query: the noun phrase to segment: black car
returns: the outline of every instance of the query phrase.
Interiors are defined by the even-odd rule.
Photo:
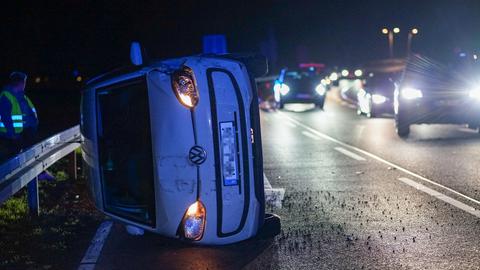
[[[430,123],[466,124],[473,129],[477,129],[480,125],[480,88],[477,80],[480,74],[477,63],[471,64],[467,62],[460,62],[455,64],[443,65],[428,58],[420,56],[413,56],[408,63],[402,79],[396,86],[394,94],[394,106],[396,129],[398,135],[402,137],[408,136],[410,131],[410,124]]]
[[[394,81],[395,74],[389,73],[370,73],[366,79],[362,89],[359,90],[357,96],[357,114],[364,114],[368,117],[375,117],[385,113],[393,113],[393,96],[395,88]]]
[[[275,82],[273,87],[275,100],[277,103],[279,108],[283,108],[285,103],[314,103],[317,108],[323,109],[327,87],[321,83],[321,76],[320,76],[314,72],[302,71],[294,71],[283,69]]]

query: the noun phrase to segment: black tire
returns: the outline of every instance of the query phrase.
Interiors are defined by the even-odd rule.
[[[410,125],[396,119],[395,123],[396,127],[396,132],[398,136],[404,138],[408,137],[408,136],[410,132]]]
[[[278,104],[278,108],[280,109],[284,109],[284,103],[283,102],[279,102]]]
[[[357,112],[356,110],[357,115],[362,115],[363,113],[360,108],[361,107],[357,107]]]
[[[280,217],[274,214],[270,214],[266,213],[265,216],[264,221],[264,225],[259,229],[258,236],[261,238],[271,238],[281,233],[281,224]]]
[[[367,113],[367,117],[370,118],[375,118],[376,116],[375,110],[373,106],[372,102],[370,99],[369,108],[369,113]]]
[[[322,102],[318,103],[315,103],[315,107],[318,109],[323,110],[324,106],[324,103]]]

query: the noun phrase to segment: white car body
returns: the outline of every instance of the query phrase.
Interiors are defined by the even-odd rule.
[[[228,244],[244,240],[256,235],[264,220],[264,206],[263,173],[257,99],[255,87],[246,67],[241,61],[215,56],[193,56],[159,62],[114,75],[107,75],[87,85],[82,97],[82,112],[81,123],[83,139],[82,150],[89,177],[89,182],[97,208],[118,221],[169,237],[182,238],[182,220],[188,208],[199,199],[207,211],[202,237],[191,242],[202,244]],[[194,75],[199,98],[198,104],[192,110],[180,103],[172,86],[172,72],[183,67],[189,67]],[[193,155],[200,153],[203,163],[195,165],[189,155],[195,145],[199,147]],[[151,154],[146,150],[140,150],[146,145],[151,148]],[[142,96],[147,106],[142,106]]]

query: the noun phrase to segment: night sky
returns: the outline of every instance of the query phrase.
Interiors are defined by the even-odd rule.
[[[152,58],[166,58],[201,53],[202,47],[201,41],[204,34],[227,34],[229,52],[265,51],[271,55],[274,68],[286,65],[295,65],[300,61],[324,62],[328,65],[347,66],[359,65],[371,60],[388,57],[387,39],[380,31],[382,27],[400,27],[402,33],[396,38],[395,53],[402,57],[406,50],[407,30],[417,26],[420,32],[413,40],[413,51],[444,59],[456,49],[472,53],[480,49],[480,1],[453,0],[449,1],[330,1],[223,1],[92,1],[66,0],[61,1],[11,1],[2,4],[0,33],[3,40],[0,44],[2,56],[1,76],[15,69],[25,70],[31,74],[48,74],[52,76],[68,76],[76,69],[88,77],[128,63],[128,51],[130,40],[140,40]]]

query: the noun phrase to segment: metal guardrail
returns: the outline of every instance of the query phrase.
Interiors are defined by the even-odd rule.
[[[21,189],[28,185],[28,197],[30,210],[36,210],[37,214],[39,210],[38,193],[38,181],[37,176],[60,159],[76,150],[80,145],[80,140],[81,136],[79,127],[78,125],[52,136],[22,152],[0,165],[0,204],[7,200]]]

